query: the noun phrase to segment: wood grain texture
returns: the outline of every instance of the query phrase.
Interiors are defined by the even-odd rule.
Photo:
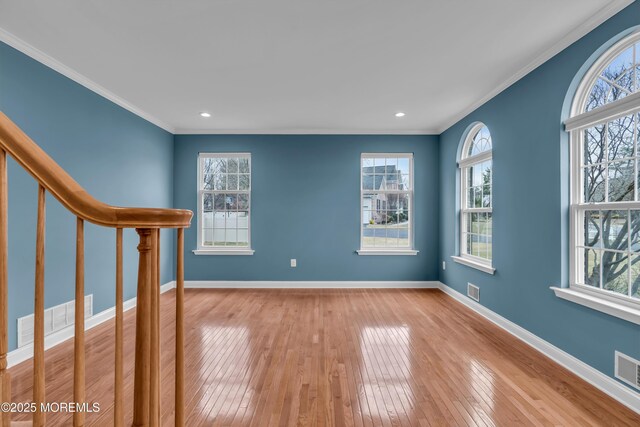
[[[145,427],[149,425],[150,413],[150,402],[151,392],[150,388],[151,362],[151,305],[153,261],[155,258],[153,240],[156,230],[146,229],[137,229],[141,241],[138,246],[139,258],[136,316],[136,338],[135,353],[134,398],[133,427]]]
[[[36,405],[37,409],[33,412],[33,427],[40,427],[45,424],[46,414],[40,410],[40,405],[45,402],[45,348],[44,337],[45,333],[44,316],[45,305],[44,300],[45,249],[45,236],[46,194],[45,189],[42,185],[38,185],[38,192],[36,238],[35,292],[34,301],[34,350],[33,401]]]
[[[155,228],[162,227],[166,228],[189,227],[193,212],[186,210],[173,209],[117,207],[108,205],[97,200],[89,194],[50,157],[16,125],[4,114],[0,111],[0,149],[4,150],[15,160],[71,212],[78,217],[95,224],[116,228]]]
[[[160,323],[159,306],[160,294],[159,271],[159,230],[152,230],[151,237],[151,258],[150,295],[150,378],[150,385],[149,425],[158,427],[160,418]]]
[[[184,427],[184,324],[184,229],[181,228],[177,230],[177,246],[176,251],[177,255],[176,266],[176,287],[175,296],[176,300],[175,311],[176,309],[175,320],[176,324],[175,331],[176,335],[175,340],[175,396],[174,403],[175,412],[174,423],[175,427]]]
[[[640,417],[625,407],[438,290],[336,289],[294,290],[190,290],[185,290],[185,413],[187,426],[493,426],[638,426]],[[87,332],[87,394],[90,402],[100,402],[101,412],[87,414],[87,425],[106,426],[113,423],[113,323],[105,323]],[[162,426],[173,426],[174,344],[176,293],[170,291],[161,297],[162,347]],[[70,387],[72,344],[65,343],[47,352],[47,396],[49,401],[65,401],[73,395]],[[33,365],[30,361],[10,369],[13,376],[14,401],[29,401]],[[133,414],[133,358],[127,357],[124,366],[124,413],[128,424]],[[125,313],[124,354],[134,354],[135,310]],[[54,426],[69,426],[71,414],[49,413],[48,424]]]
[[[84,223],[82,219],[77,218],[76,259],[76,277],[75,296],[74,347],[74,402],[81,403],[85,402],[85,303],[84,280]],[[80,427],[84,426],[85,415],[83,411],[74,412],[73,427]]]
[[[115,362],[114,405],[114,427],[124,427],[123,397],[123,334],[124,329],[123,294],[123,229],[119,228],[116,231],[116,293],[115,336]]]
[[[0,149],[0,403],[7,402],[11,402],[11,380],[10,375],[7,371],[8,331],[8,184],[7,157],[4,151]],[[0,413],[0,425],[3,427],[9,427],[11,416],[9,412]]]

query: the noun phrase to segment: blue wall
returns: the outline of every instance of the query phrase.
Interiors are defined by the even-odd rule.
[[[549,287],[568,285],[567,263],[568,255],[568,140],[561,123],[565,101],[575,76],[596,51],[618,34],[640,23],[640,1],[635,3],[513,85],[443,133],[440,138],[440,258],[447,262],[447,269],[440,272],[440,280],[459,292],[465,294],[467,281],[481,286],[481,303],[487,307],[608,375],[613,375],[615,349],[640,359],[640,326],[555,297]],[[493,139],[494,226],[493,253],[496,275],[492,276],[453,262],[450,257],[455,254],[457,225],[456,198],[456,153],[465,129],[475,121],[483,121],[491,131]]]
[[[174,206],[196,211],[197,158],[199,152],[250,152],[252,156],[252,246],[256,253],[252,256],[196,256],[191,252],[197,246],[197,231],[195,225],[185,233],[185,280],[437,280],[438,244],[438,136],[385,136],[343,135],[339,136],[257,135],[179,135],[175,137]],[[415,246],[421,252],[416,256],[358,256],[360,228],[360,189],[359,163],[361,152],[413,152],[415,167]],[[297,258],[298,268],[291,268],[288,261]]]
[[[173,136],[8,46],[0,42],[0,109],[19,126],[91,194],[100,200],[115,205],[151,207],[170,207],[172,203]],[[9,348],[16,348],[16,318],[33,313],[37,184],[14,161],[9,160]],[[55,199],[47,197],[47,212],[45,291],[45,305],[49,307],[74,299],[75,233],[75,219]],[[115,299],[115,231],[88,224],[86,228],[86,294],[94,294],[94,313],[113,307]],[[125,300],[134,297],[137,272],[136,231],[126,230],[124,234],[124,256]],[[173,250],[165,250],[162,259],[162,284],[173,279]],[[164,231],[162,245],[165,249],[173,247],[173,235]]]

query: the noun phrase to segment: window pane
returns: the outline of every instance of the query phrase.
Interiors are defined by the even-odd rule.
[[[600,165],[592,167],[588,167],[584,169],[584,186],[585,190],[584,195],[584,200],[587,202],[591,202],[596,203],[605,201],[605,175],[606,165]]]
[[[584,276],[585,284],[591,286],[600,287],[600,251],[592,249],[582,249],[584,265]]]
[[[412,185],[410,177],[410,175],[406,174],[402,174],[401,177],[401,181],[400,185],[398,189],[403,190],[410,190]]]
[[[408,158],[399,158],[398,161],[398,169],[400,173],[406,175],[410,173],[410,169],[409,168],[410,162]]]
[[[249,159],[247,158],[242,158],[240,159],[239,160],[239,172],[242,173],[248,173],[250,172],[249,163]]]
[[[628,158],[634,156],[634,125],[635,121],[633,115],[619,118],[608,123],[607,127],[608,145],[608,160],[614,160],[624,158]]]
[[[635,176],[634,161],[621,161],[619,162],[612,162],[608,164],[608,199],[610,202],[634,200]]]
[[[374,190],[374,184],[375,180],[374,175],[370,174],[364,174],[362,179],[363,189],[364,190]]]
[[[636,210],[631,210],[630,213],[631,224],[630,229],[630,239],[631,251],[638,252],[640,251],[640,211]]]
[[[374,246],[375,229],[372,227],[374,222],[373,218],[371,218],[370,221],[363,224],[362,235],[362,247],[370,247]]]
[[[407,228],[401,227],[399,228],[398,229],[398,246],[403,247],[408,247],[410,243],[409,234],[409,229]]]
[[[215,175],[211,174],[206,174],[204,175],[203,176],[202,189],[207,190],[212,190],[214,189],[214,185]]]
[[[238,230],[237,231],[237,242],[238,246],[248,246],[248,230],[246,229],[240,229]]]
[[[234,174],[231,174],[227,175],[227,190],[238,190],[238,175]]]
[[[238,159],[234,158],[230,158],[229,160],[228,158],[228,168],[227,172],[233,174],[239,173],[238,172]]]
[[[227,179],[226,174],[219,174],[215,176],[214,181],[214,189],[217,190],[226,190],[226,183]]]
[[[237,195],[233,194],[225,194],[225,209],[229,211],[236,210],[237,210]]]
[[[605,127],[602,125],[584,130],[584,164],[586,165],[600,163],[604,161]]]
[[[601,213],[598,211],[586,211],[585,214],[585,231],[584,242],[585,246],[596,247],[600,247],[602,234],[601,229]]]
[[[248,229],[249,227],[249,212],[247,211],[238,211],[237,214],[237,227],[240,229]]]
[[[202,233],[202,242],[203,246],[213,246],[214,232],[215,231],[211,228],[203,228]]]
[[[604,289],[616,292],[624,295],[628,295],[629,267],[628,263],[629,259],[627,253],[604,251],[602,255],[602,281]]]
[[[630,293],[632,297],[640,298],[640,255],[631,255],[630,260],[631,270],[631,274],[630,287],[631,285]]]
[[[202,204],[203,212],[211,212],[213,209],[213,195],[211,194],[203,194]]]
[[[627,219],[628,211],[616,211],[604,211],[602,214],[602,226],[605,248],[626,251],[628,247],[628,221]]]
[[[227,227],[226,232],[226,239],[225,237],[226,246],[237,246],[237,231],[235,228],[231,228]]]
[[[226,215],[224,211],[216,211],[214,215],[214,221],[213,228],[216,229],[220,229],[224,230],[226,226]],[[223,238],[224,240],[224,235]]]
[[[225,210],[225,198],[224,194],[215,194],[214,199],[214,207],[216,211],[221,211]]]
[[[239,184],[239,190],[249,190],[250,188],[250,175],[246,174],[243,174],[239,175],[239,181],[238,186]]]
[[[224,246],[226,245],[225,240],[225,232],[224,228],[217,228],[219,229],[214,229],[213,236],[213,245],[216,246]]]
[[[247,194],[240,194],[237,196],[238,204],[238,209],[241,210],[247,210],[249,207],[249,195]]]
[[[484,185],[482,189],[482,194],[483,194],[482,198],[483,202],[483,207],[491,207],[491,186],[489,185]]]

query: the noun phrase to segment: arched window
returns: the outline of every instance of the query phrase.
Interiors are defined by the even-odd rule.
[[[640,32],[635,32],[616,44],[599,58],[585,75],[574,98],[570,117],[565,123],[566,130],[570,132],[571,173],[570,288],[616,302],[640,304],[640,196],[638,190],[640,157],[638,152],[640,112]]]
[[[480,122],[471,127],[465,137],[459,159],[460,175],[460,246],[460,255],[453,260],[493,274],[492,261],[492,140],[488,128]]]

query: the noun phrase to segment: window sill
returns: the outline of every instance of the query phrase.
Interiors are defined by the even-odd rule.
[[[253,255],[255,251],[251,249],[197,249],[192,251],[196,255]]]
[[[495,273],[496,269],[489,265],[484,264],[470,259],[458,256],[452,256],[453,261],[481,271],[492,275]]]
[[[627,321],[640,325],[640,304],[628,303],[621,301],[616,301],[616,297],[604,295],[600,295],[577,287],[565,288],[551,287],[557,297],[576,303]],[[636,304],[636,307],[631,306]]]
[[[362,255],[369,256],[369,255],[380,256],[388,255],[395,256],[413,256],[417,255],[419,251],[410,249],[402,250],[393,250],[385,249],[387,250],[369,249],[361,249],[356,251],[358,255]]]

